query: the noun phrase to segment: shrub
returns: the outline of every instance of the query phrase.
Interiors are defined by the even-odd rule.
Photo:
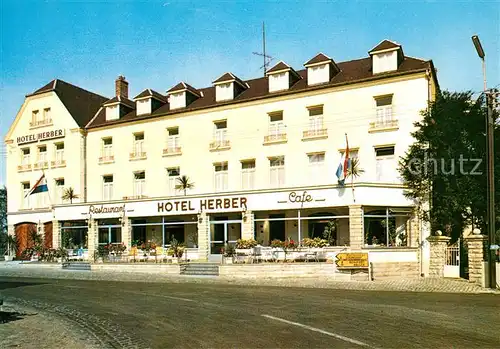
[[[283,243],[282,241],[278,239],[273,239],[275,240],[272,240],[270,245],[272,246],[270,247],[277,248],[281,248],[283,247]]]
[[[256,240],[252,239],[244,240],[246,239],[238,239],[236,242],[236,248],[239,249],[249,249],[254,247],[258,244]]]
[[[302,245],[306,247],[313,248],[320,248],[325,247],[329,245],[327,240],[326,239],[322,239],[318,237],[317,237],[313,239],[309,238],[304,238],[302,241]]]

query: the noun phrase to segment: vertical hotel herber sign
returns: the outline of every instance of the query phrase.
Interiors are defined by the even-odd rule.
[[[60,138],[64,137],[65,135],[64,129],[56,129],[54,130],[41,132],[19,136],[16,139],[17,144],[20,145],[30,143],[32,143],[40,141],[53,139]]]

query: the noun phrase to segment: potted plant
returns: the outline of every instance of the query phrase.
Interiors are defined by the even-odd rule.
[[[172,256],[172,262],[175,263],[179,263],[181,258],[182,258],[184,251],[184,246],[178,242],[174,237],[171,242],[171,245],[167,251],[167,255]]]
[[[230,244],[228,244],[224,251],[224,255],[223,262],[226,264],[233,264],[235,254],[236,254],[234,246]]]
[[[283,242],[282,247],[284,251],[285,257],[284,262],[288,261],[287,260],[287,253],[292,250],[294,250],[296,249],[298,245],[293,239],[289,238]]]

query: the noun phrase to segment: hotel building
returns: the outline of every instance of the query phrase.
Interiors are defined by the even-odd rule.
[[[215,79],[210,87],[198,89],[182,81],[162,94],[147,88],[135,97],[129,96],[128,81],[121,75],[115,82],[116,95],[111,98],[98,95],[60,80],[54,80],[27,96],[6,136],[9,234],[16,234],[25,247],[27,231],[36,229],[44,234],[47,246],[60,247],[62,232],[72,237],[72,243],[89,249],[90,256],[101,243],[124,242],[129,248],[134,241],[154,240],[160,244],[167,244],[174,238],[197,250],[200,259],[213,259],[219,255],[221,247],[240,238],[254,238],[265,246],[274,239],[322,237],[326,224],[334,225],[334,242],[340,249],[380,251],[386,259],[395,250],[413,261],[419,261],[425,275],[428,253],[421,244],[430,233],[416,215],[415,203],[407,199],[397,170],[398,160],[413,142],[411,132],[439,88],[432,61],[405,56],[401,45],[385,39],[359,59],[339,63],[322,52],[313,57],[299,71],[281,61],[267,71],[265,77],[244,81],[228,71]],[[346,146],[347,135],[350,159],[357,159],[360,175],[348,178],[344,186],[338,185],[336,171]],[[49,192],[24,197],[43,173],[47,181]],[[71,187],[78,196],[69,201],[62,200],[63,191]],[[188,176],[186,188],[176,189],[180,176]]]

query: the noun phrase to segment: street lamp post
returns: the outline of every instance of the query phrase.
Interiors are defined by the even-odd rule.
[[[478,36],[472,36],[472,40],[478,55],[482,59],[483,70],[484,90],[487,107],[486,123],[487,137],[487,217],[488,239],[489,285],[490,288],[496,289],[496,258],[494,246],[495,244],[495,206],[494,199],[495,195],[494,180],[494,128],[492,102],[492,97],[487,89],[486,76],[485,53],[483,49]]]

